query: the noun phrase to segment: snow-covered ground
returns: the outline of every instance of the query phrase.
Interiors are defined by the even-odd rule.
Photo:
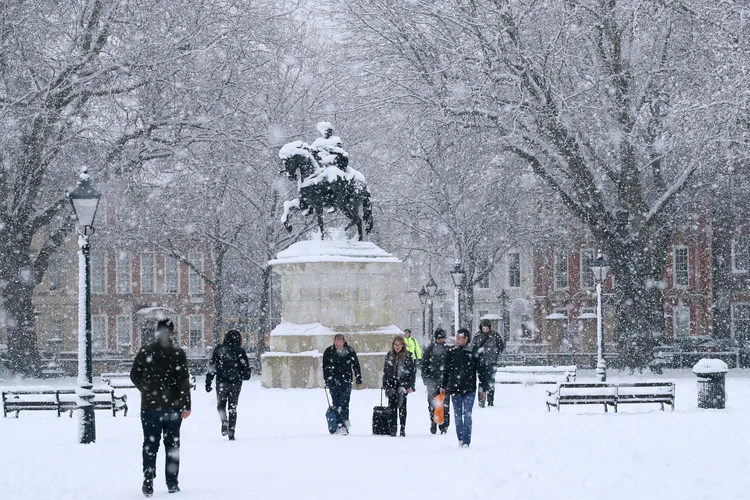
[[[184,422],[179,499],[219,499],[223,498],[328,500],[469,499],[738,499],[750,496],[750,432],[750,374],[731,370],[727,378],[727,410],[697,410],[695,376],[686,370],[667,373],[659,380],[677,380],[677,411],[659,411],[658,405],[627,405],[618,414],[603,412],[601,406],[563,407],[562,412],[547,412],[544,402],[546,386],[498,385],[495,408],[475,409],[472,449],[458,449],[453,426],[447,436],[430,436],[424,390],[409,397],[407,438],[374,437],[370,428],[372,406],[379,403],[379,392],[370,389],[352,393],[351,436],[329,436],[324,417],[327,402],[322,390],[262,390],[257,379],[246,382],[241,398],[236,443],[222,439],[214,406],[215,393],[205,394],[201,379],[194,394],[193,415]],[[77,445],[76,418],[56,417],[54,412],[22,412],[19,418],[0,418],[0,499],[68,500],[141,498],[140,429],[137,391],[127,390],[131,412],[127,418],[97,411],[97,442],[92,445]],[[155,498],[170,498],[163,483],[163,448],[159,454]],[[611,380],[630,378],[612,371]],[[24,381],[29,385],[50,384],[46,381]],[[0,385],[18,385],[17,381],[2,381]],[[72,384],[72,380],[54,382],[59,385]]]

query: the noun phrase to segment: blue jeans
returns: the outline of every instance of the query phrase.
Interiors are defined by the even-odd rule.
[[[456,431],[459,442],[467,445],[471,445],[472,421],[472,412],[476,394],[475,392],[459,395],[452,395],[452,402],[453,406]]]
[[[352,388],[352,384],[344,382],[332,382],[329,386],[332,400],[332,404],[337,410],[339,419],[337,423],[341,426],[345,425],[348,426],[349,416],[349,407]]]
[[[144,438],[142,454],[144,479],[153,479],[156,474],[156,459],[163,433],[164,444],[166,453],[165,470],[166,482],[168,486],[178,486],[180,434],[182,420],[180,410],[175,409],[171,410],[141,410],[141,420]]]

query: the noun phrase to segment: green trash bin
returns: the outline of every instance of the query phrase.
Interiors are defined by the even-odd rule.
[[[698,407],[706,409],[724,409],[726,401],[725,378],[728,368],[727,364],[720,360],[714,359],[701,359],[693,368],[693,372],[698,376],[697,385]]]

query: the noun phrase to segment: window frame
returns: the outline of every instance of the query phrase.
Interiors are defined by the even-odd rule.
[[[133,346],[133,325],[132,316],[128,315],[117,315],[115,320],[116,338],[116,344],[118,349],[124,348],[125,343],[121,341],[121,334],[120,330],[121,320],[127,319],[129,327],[129,340],[128,345],[132,350]]]
[[[107,261],[108,259],[107,252],[104,251],[100,252],[96,252],[91,258],[91,293],[95,295],[105,295],[107,292]],[[102,265],[102,269],[97,271],[96,263],[101,259]],[[96,285],[101,283],[102,287],[100,291]],[[100,277],[100,280],[96,279]]]
[[[581,248],[579,254],[580,288],[583,290],[591,290],[596,288],[596,280],[591,269],[591,265],[595,259],[595,253],[593,248]],[[584,282],[585,277],[587,277],[590,276],[591,284],[589,285]],[[584,256],[584,254],[590,254],[590,259],[588,263],[587,260]]]
[[[180,273],[181,263],[180,259],[168,254],[164,254],[164,293],[170,295],[178,295],[180,292]],[[170,291],[168,287],[169,281],[170,269],[169,262],[174,262],[175,291]]]
[[[95,351],[99,351],[99,352],[108,350],[108,319],[107,315],[92,315],[92,333],[91,331],[92,339],[92,350]],[[103,332],[103,346],[97,346],[97,338],[95,326],[97,320],[103,320],[104,327]]]
[[[689,338],[691,334],[691,315],[690,306],[678,305],[672,307],[672,332],[675,339],[680,338]],[[687,333],[680,334],[678,331],[678,316],[687,313]],[[686,319],[683,316],[682,320]]]
[[[188,265],[188,295],[194,296],[197,295],[204,295],[205,291],[205,282],[200,274],[205,272],[204,265],[204,258],[202,252],[189,252],[188,257],[188,261],[192,265]],[[193,266],[198,267],[201,273],[196,272],[193,268]],[[199,258],[198,262],[196,262],[195,256]],[[199,287],[201,291],[196,291]],[[194,291],[194,282],[196,290]]]
[[[673,249],[673,284],[675,288],[689,288],[690,284],[690,256],[689,247],[685,245],[675,245]],[[686,261],[684,272],[686,282],[683,284],[678,282],[678,276],[680,276],[683,271],[678,269],[678,253],[683,251],[685,252],[685,263]]]
[[[570,285],[569,275],[570,267],[569,256],[567,252],[559,251],[555,251],[554,256],[553,280],[554,290],[568,290]],[[559,270],[558,262],[560,258],[564,258],[566,267],[563,275],[565,278],[565,286],[559,286],[558,276]]]
[[[747,308],[746,319],[742,319],[748,324],[748,328],[746,330],[747,334],[739,339],[742,340],[746,340],[750,339],[750,303],[746,302],[737,302],[731,304],[730,312],[731,314],[731,335],[732,339],[738,339],[737,334],[737,327],[736,329],[738,318],[737,320],[736,310],[738,307],[742,307]]]
[[[48,290],[51,292],[59,292],[62,287],[62,271],[58,257],[49,260],[48,267]]]
[[[747,251],[750,247],[750,237],[743,235],[732,237],[731,247],[732,259],[732,272],[737,274],[742,273],[748,273],[750,270],[750,252]],[[744,269],[738,268],[736,264],[737,260],[737,251],[736,251],[738,240],[744,240],[745,243],[744,248],[745,249],[744,254],[746,262]]]
[[[188,344],[187,348],[191,350],[197,350],[203,348],[205,345],[205,317],[202,313],[197,315],[190,315],[188,321]],[[193,342],[193,319],[200,319],[200,344],[196,346]]]
[[[142,252],[140,256],[140,290],[141,294],[156,294],[156,253],[149,251],[146,252]],[[150,256],[151,262],[150,276],[151,280],[151,286],[150,291],[144,290],[144,277],[147,273],[148,269],[144,269],[144,256]]]
[[[129,252],[121,251],[116,255],[116,270],[115,283],[116,293],[122,295],[132,294],[132,257]],[[124,254],[127,260],[127,272],[128,276],[127,283],[127,290],[122,292],[121,285],[121,272],[123,259],[121,258]]]
[[[507,263],[507,287],[511,289],[516,289],[521,288],[521,253],[518,251],[508,252]],[[516,256],[516,261],[517,267],[512,269],[511,264],[511,256]],[[513,282],[512,277],[517,277],[517,285],[514,285]]]

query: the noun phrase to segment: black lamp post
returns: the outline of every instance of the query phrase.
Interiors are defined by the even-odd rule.
[[[465,272],[461,266],[461,262],[457,260],[454,265],[454,267],[450,274],[454,285],[454,312],[455,330],[461,328],[460,294],[465,278]],[[456,333],[454,330],[453,335]]]
[[[602,322],[602,285],[609,271],[609,264],[603,257],[600,250],[596,259],[592,262],[591,269],[594,275],[596,285],[597,303],[597,341],[598,347],[597,358],[597,365],[596,372],[598,377],[601,382],[606,382],[606,362],[604,358],[605,348],[604,336]]]
[[[442,328],[443,312],[443,306],[445,301],[446,295],[445,291],[443,289],[439,289],[436,294],[436,298],[440,306],[440,308],[438,326]]]
[[[497,298],[500,300],[501,304],[501,334],[504,340],[506,340],[506,335],[508,328],[508,323],[510,322],[505,319],[508,317],[507,304],[508,295],[505,289],[503,288],[500,294]]]
[[[95,231],[93,225],[101,194],[93,188],[86,168],[84,166],[76,188],[68,195],[78,220],[79,268],[79,331],[78,340],[79,344],[78,355],[78,406],[80,410],[79,443],[84,444],[92,443],[96,440],[95,417],[94,408],[92,401],[94,396],[92,374],[92,334],[90,279],[90,253],[89,238]]]
[[[427,293],[427,300],[429,308],[428,335],[432,336],[434,329],[434,299],[436,295],[438,287],[435,281],[431,275],[428,282],[425,286]],[[423,344],[427,337],[423,336]]]
[[[426,335],[426,330],[425,307],[426,305],[428,294],[424,287],[424,285],[418,294],[420,301],[422,305],[422,338],[424,339]]]

